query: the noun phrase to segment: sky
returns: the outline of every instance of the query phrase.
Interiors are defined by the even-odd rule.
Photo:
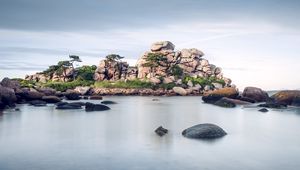
[[[70,54],[79,55],[84,62],[80,64],[98,65],[99,61],[109,54],[116,53],[125,56],[125,60],[134,66],[136,61],[144,52],[149,50],[150,46],[153,42],[167,40],[173,42],[178,50],[185,48],[197,48],[206,53],[204,57],[214,64],[222,68],[225,76],[231,78],[234,84],[240,89],[249,86],[257,86],[266,90],[293,89],[300,89],[300,80],[299,76],[300,70],[300,0],[253,0],[249,1],[241,0],[170,0],[166,1],[158,0],[50,0],[0,0],[0,78],[9,77],[18,77],[22,78],[26,75],[41,71],[61,60],[67,59]]]

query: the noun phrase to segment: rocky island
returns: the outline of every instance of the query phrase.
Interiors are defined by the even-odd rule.
[[[152,44],[150,50],[145,52],[138,60],[136,66],[129,66],[120,55],[114,54],[107,55],[105,59],[100,61],[99,65],[74,67],[74,62],[81,62],[80,56],[70,55],[70,60],[59,61],[57,65],[51,65],[48,69],[33,75],[28,75],[23,79],[14,79],[4,78],[1,83],[0,88],[0,108],[14,107],[16,103],[29,103],[36,106],[41,106],[47,103],[58,103],[64,98],[69,100],[90,99],[101,100],[103,95],[139,95],[170,96],[179,95],[183,96],[190,95],[201,95],[204,102],[223,107],[234,107],[237,105],[245,105],[262,102],[266,102],[258,106],[268,108],[285,108],[289,105],[299,106],[299,102],[300,92],[296,90],[292,91],[282,91],[270,97],[266,92],[259,88],[253,87],[247,87],[241,94],[235,86],[231,84],[231,79],[224,77],[221,68],[209,63],[209,61],[203,57],[204,53],[196,48],[186,49],[175,51],[175,45],[168,41],[160,41]],[[81,103],[69,105],[59,105],[57,109],[77,109],[86,104]],[[109,109],[102,106],[98,107],[88,104],[92,108],[100,108]],[[106,101],[109,103],[113,101]]]

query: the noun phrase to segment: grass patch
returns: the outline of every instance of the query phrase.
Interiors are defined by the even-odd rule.
[[[199,84],[200,85],[203,87],[207,85],[212,85],[212,83],[218,83],[223,85],[223,86],[225,85],[225,81],[220,79],[218,79],[214,77],[205,78],[201,77],[197,77],[197,78],[189,76],[185,76],[183,80],[183,83],[186,84],[189,82],[187,81],[192,81],[193,85]]]
[[[94,81],[77,80],[69,82],[48,82],[44,84],[40,85],[43,87],[49,87],[54,89],[58,91],[62,91],[62,92],[67,90],[69,89],[73,89],[77,87],[78,86],[90,86],[94,84]]]
[[[95,87],[106,88],[152,88],[155,86],[152,83],[136,79],[135,80],[119,81],[101,81],[95,82]]]

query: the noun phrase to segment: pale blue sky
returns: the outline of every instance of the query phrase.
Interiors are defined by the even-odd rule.
[[[231,78],[240,89],[248,85],[261,87],[265,89],[300,89],[300,83],[299,75],[300,71],[300,47],[300,2],[291,0],[286,1],[272,0],[254,0],[250,1],[236,0],[221,1],[217,0],[175,0],[171,1],[145,0],[91,0],[87,1],[71,0],[54,0],[50,1],[36,0],[0,0],[0,79],[6,76],[13,77],[21,77],[44,69],[51,64],[55,64],[58,60],[67,59],[69,54],[76,54],[81,56],[85,64],[98,64],[101,58],[110,53],[118,53],[124,56],[131,64],[135,64],[136,60],[144,51],[148,50],[151,43],[160,40],[168,40],[173,42],[178,49],[195,47],[203,51],[210,62],[223,68],[224,75]]]

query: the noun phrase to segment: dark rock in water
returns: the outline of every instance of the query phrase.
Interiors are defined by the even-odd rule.
[[[264,113],[265,113],[269,111],[268,109],[264,108],[257,110]]]
[[[297,106],[300,107],[300,97],[295,97],[291,105],[293,106]]]
[[[104,98],[102,96],[96,95],[92,95],[94,96],[90,96],[90,100],[102,100]]]
[[[68,104],[72,105],[76,105],[85,106],[86,104],[86,102],[73,102]]]
[[[269,97],[267,93],[268,92],[266,92],[259,88],[255,87],[246,87],[243,92],[242,95],[244,97],[252,99],[256,101],[257,102],[265,102],[267,101]]]
[[[68,100],[80,100],[81,98],[79,93],[70,91],[68,92],[66,92],[65,96],[67,99]]]
[[[88,96],[84,96],[84,97],[82,98],[86,100],[90,98]]]
[[[237,99],[243,101],[251,103],[255,103],[256,101],[252,99],[246,97],[240,96],[238,96]]]
[[[41,88],[37,88],[36,90],[39,92],[44,94],[48,96],[52,96],[56,95],[56,90],[48,87],[45,87]]]
[[[152,99],[152,101],[159,101],[159,99]]]
[[[236,107],[236,104],[232,101],[227,99],[227,98],[223,98],[219,100],[214,103],[213,104],[217,106],[228,108],[232,108]]]
[[[283,90],[285,91],[281,91],[277,93],[270,97],[275,100],[275,102],[284,104],[288,105],[292,105],[293,103],[295,104],[299,102],[296,102],[300,100],[298,100],[300,96],[300,90]],[[297,101],[294,101],[295,100]]]
[[[46,106],[47,104],[48,103],[42,100],[33,100],[29,102],[29,104],[34,106],[39,107]]]
[[[210,139],[222,137],[226,135],[227,134],[223,129],[216,125],[212,124],[200,124],[196,125],[184,130],[182,133],[182,135],[188,138],[205,139]]]
[[[100,104],[95,104],[87,102],[85,106],[85,110],[88,112],[95,111],[102,111],[109,110],[111,109],[107,106]]]
[[[155,131],[156,134],[160,136],[163,136],[168,133],[168,130],[164,128],[161,126],[159,126]]]
[[[273,102],[270,103],[260,104],[257,106],[260,107],[273,108],[276,109],[283,109],[287,108],[287,105],[285,104]]]
[[[231,87],[227,87],[227,88],[218,89],[213,91],[211,91],[203,95],[202,100],[207,103],[214,103],[224,97],[230,98],[234,99],[238,97],[239,93],[236,88]]]
[[[0,85],[0,108],[4,109],[6,106],[13,107],[15,106],[15,102],[17,101],[17,98],[13,89],[12,88],[4,87]]]
[[[15,111],[20,111],[20,109],[19,108],[15,108]]]
[[[54,105],[59,106],[65,105],[70,103],[67,102],[59,102]]]
[[[245,101],[237,99],[233,99],[225,97],[222,98],[222,99],[233,102],[234,103],[237,105],[247,105],[252,104],[252,103]]]
[[[39,93],[41,92],[31,91],[24,91],[26,92],[22,92],[24,93],[20,95],[24,97],[23,98],[27,100],[27,101],[36,100],[41,100],[44,95],[45,94]]]
[[[57,105],[56,109],[61,110],[69,110],[78,109],[82,109],[82,106],[79,104],[66,103],[62,102],[58,105]]]
[[[42,100],[47,102],[48,103],[57,103],[61,101],[61,99],[59,97],[55,96],[44,96],[43,95]]]
[[[117,104],[117,103],[113,101],[109,101],[108,100],[100,102],[103,104],[107,104],[105,105],[110,104]]]

